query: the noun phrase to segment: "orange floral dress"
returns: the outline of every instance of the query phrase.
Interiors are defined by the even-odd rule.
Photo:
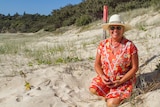
[[[113,54],[111,48],[111,38],[107,38],[109,39],[104,40],[99,44],[98,49],[98,54],[102,55],[101,56],[101,60],[102,66],[103,71],[107,78],[111,80],[112,81],[119,79],[121,79],[131,68],[131,56],[136,53],[137,53],[137,49],[133,42],[125,38],[123,40],[120,46],[120,49],[115,53],[117,54]],[[128,98],[131,94],[132,90],[136,80],[135,76],[126,82],[117,87],[109,89],[102,81],[101,77],[98,74],[92,81],[90,87],[91,88],[93,88],[97,90],[97,94],[100,96],[102,96],[108,99],[109,98],[119,98],[123,100],[123,99]]]

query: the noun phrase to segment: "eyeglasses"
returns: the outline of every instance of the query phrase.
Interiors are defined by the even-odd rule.
[[[110,26],[110,28],[109,26],[110,30],[116,30],[114,29],[121,30],[122,28],[122,26]]]

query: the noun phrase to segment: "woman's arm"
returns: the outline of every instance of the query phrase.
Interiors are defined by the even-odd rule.
[[[94,67],[98,75],[104,75],[103,71],[101,65],[102,67],[101,60],[101,56],[97,51],[95,62]]]
[[[138,70],[139,61],[138,60],[138,54],[136,53],[132,55],[131,58],[131,62],[132,66],[131,64],[131,69],[126,73],[122,79],[120,79],[120,83],[123,83],[130,79],[135,75]]]
[[[95,61],[95,65],[94,66],[97,73],[101,78],[104,84],[105,83],[107,85],[108,85],[112,84],[111,80],[110,82],[108,78],[106,78],[106,76],[103,71],[101,61],[101,55],[97,52]]]
[[[135,75],[138,70],[139,61],[138,60],[138,54],[136,53],[132,55],[131,58],[131,62],[132,66],[131,64],[131,69],[123,76],[124,77],[119,80],[113,81],[114,85],[110,86],[110,88],[116,87],[120,85],[121,84],[125,83],[126,81],[130,79]]]

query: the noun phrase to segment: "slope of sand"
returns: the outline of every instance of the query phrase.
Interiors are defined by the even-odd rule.
[[[0,107],[105,107],[105,102],[98,97],[90,94],[88,90],[89,85],[92,79],[96,74],[94,70],[94,60],[86,60],[74,63],[63,64],[51,66],[43,65],[34,65],[32,68],[26,65],[30,59],[25,58],[20,55],[13,56],[11,55],[0,55],[1,59],[0,68]],[[144,91],[143,88],[149,87],[146,83],[150,79],[155,80],[159,82],[160,75],[159,71],[155,71],[156,66],[159,62],[160,58],[160,26],[156,24],[156,20],[160,19],[160,13],[153,13],[149,15],[144,14],[140,16],[135,17],[132,21],[128,22],[131,24],[135,24],[133,30],[126,32],[126,37],[132,40],[138,48],[139,52],[140,68],[138,75],[143,78],[139,80],[144,80],[143,84],[141,82],[137,85],[144,85],[143,87],[139,88],[141,92],[140,96],[135,96],[132,100],[125,103],[120,106],[122,107],[130,107],[134,105],[136,107],[159,107],[160,103],[159,101],[160,95],[160,87],[152,85],[156,87],[149,91]],[[55,42],[60,43],[58,42],[75,41],[77,49],[77,54],[84,57],[84,59],[91,57],[95,57],[97,45],[98,43],[91,44],[86,46],[86,48],[80,48],[81,44],[85,41],[89,42],[95,39],[102,37],[103,31],[100,27],[102,25],[98,23],[99,28],[86,31],[80,32],[76,29],[72,29],[58,36],[52,36],[55,35],[51,33],[43,34],[47,36],[39,38],[38,42],[33,44],[36,48],[41,47],[45,44],[52,46]],[[145,30],[141,30],[136,28],[136,24],[140,23],[145,21],[146,25]],[[31,90],[26,90],[24,85],[27,80],[31,86]],[[22,77],[23,75],[16,74],[16,71],[23,71],[27,77]]]

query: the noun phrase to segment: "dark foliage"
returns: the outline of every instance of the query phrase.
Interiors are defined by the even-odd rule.
[[[9,14],[6,16],[2,14],[0,14],[0,33],[10,32],[12,33],[21,32],[25,33],[32,32],[36,32],[42,29],[43,29],[46,31],[53,31],[60,27],[73,25],[82,26],[90,23],[94,21],[102,19],[103,15],[103,6],[106,5],[108,6],[109,10],[109,15],[115,13],[121,12],[124,11],[133,10],[133,9],[145,7],[146,8],[152,5],[159,9],[159,0],[82,0],[82,2],[81,3],[77,5],[73,5],[69,4],[64,7],[61,8],[56,10],[53,10],[50,15],[47,16],[38,14],[28,14],[24,12],[24,14],[22,15],[18,15],[20,14],[16,13],[12,16]]]

